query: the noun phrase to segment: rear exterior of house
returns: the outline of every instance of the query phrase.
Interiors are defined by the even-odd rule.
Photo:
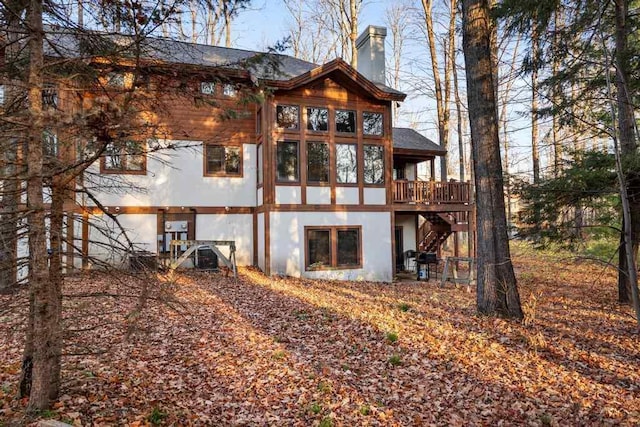
[[[260,103],[242,103],[233,82],[256,77],[237,72],[223,83],[207,79],[206,69],[216,56],[230,62],[250,56],[250,52],[206,46],[179,44],[181,50],[166,60],[197,66],[198,72],[184,72],[178,80],[187,90],[174,92],[139,114],[154,133],[136,142],[143,151],[128,151],[126,144],[115,145],[91,167],[83,185],[92,187],[96,200],[79,197],[73,226],[68,229],[80,251],[68,250],[69,264],[89,266],[92,258],[122,266],[132,249],[125,243],[119,252],[112,249],[125,241],[120,229],[126,229],[134,251],[145,251],[167,257],[172,239],[234,240],[238,265],[256,265],[265,273],[324,279],[391,281],[396,271],[404,266],[403,252],[411,250],[439,251],[442,241],[457,231],[467,231],[470,226],[470,184],[434,182],[433,158],[444,153],[440,147],[410,129],[393,129],[392,104],[404,100],[404,95],[384,85],[384,28],[368,27],[358,40],[361,74],[340,59],[319,66],[283,56],[279,76],[261,76],[270,88]],[[425,162],[430,166],[431,180],[420,181],[417,164]],[[148,87],[161,90],[166,81],[152,78]],[[125,84],[126,78],[116,75],[115,84]],[[229,111],[233,111],[233,118],[221,119]]]

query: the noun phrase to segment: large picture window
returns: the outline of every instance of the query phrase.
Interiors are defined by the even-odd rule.
[[[361,242],[361,227],[347,226],[341,226],[337,227],[305,227],[306,249],[306,270],[334,269],[343,269],[360,268],[362,265]]]
[[[313,131],[328,131],[328,108],[307,107],[307,129]]]
[[[374,145],[364,145],[364,184],[384,184],[384,149],[382,146]]]
[[[205,175],[226,176],[241,176],[242,167],[241,147],[237,146],[226,146],[215,144],[205,144]]]
[[[277,145],[277,151],[276,155],[277,159],[277,181],[282,182],[295,182],[299,181],[299,173],[298,160],[299,156],[298,147],[298,141],[279,141]]]
[[[309,142],[307,145],[307,181],[310,183],[325,183],[329,182],[329,147],[327,143],[319,142]]]
[[[343,133],[356,133],[356,116],[355,111],[347,110],[336,110],[336,131]]]
[[[383,133],[383,114],[381,113],[363,112],[363,135],[381,136]]]
[[[105,149],[104,155],[101,161],[101,173],[107,173],[132,174],[142,174],[146,173],[146,157],[140,143],[133,141],[124,141],[120,142],[113,142],[108,144]]]
[[[357,146],[353,144],[336,144],[336,181],[340,184],[353,184],[357,183]]]
[[[299,129],[299,106],[293,105],[279,105],[276,107],[277,125],[280,128],[294,130]]]

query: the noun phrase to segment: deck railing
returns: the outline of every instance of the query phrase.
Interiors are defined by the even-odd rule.
[[[395,180],[394,183],[394,202],[407,203],[423,203],[427,204],[438,203],[469,203],[471,187],[469,182],[455,182],[421,181]]]

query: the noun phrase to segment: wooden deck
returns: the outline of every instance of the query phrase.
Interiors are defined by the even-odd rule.
[[[470,198],[471,186],[469,182],[455,182],[423,181],[395,180],[393,184],[394,195],[394,203],[401,203],[440,204],[464,204],[470,202]]]

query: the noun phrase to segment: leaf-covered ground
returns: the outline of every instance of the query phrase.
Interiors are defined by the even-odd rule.
[[[69,278],[66,287],[65,323],[69,331],[65,347],[62,394],[53,411],[41,414],[77,425],[320,425],[324,426],[385,425],[640,425],[640,343],[630,309],[616,304],[615,274],[599,265],[521,253],[514,257],[526,319],[523,324],[476,315],[475,293],[454,287],[438,288],[434,282],[385,284],[308,281],[288,278],[267,278],[254,269],[242,270],[238,281],[218,274],[194,273],[149,285],[147,301],[132,297],[145,288],[134,278],[118,280],[96,273]],[[22,318],[27,310],[25,294],[0,299],[0,425],[24,424],[24,401],[14,400],[22,346]],[[87,296],[94,292],[120,296]]]

